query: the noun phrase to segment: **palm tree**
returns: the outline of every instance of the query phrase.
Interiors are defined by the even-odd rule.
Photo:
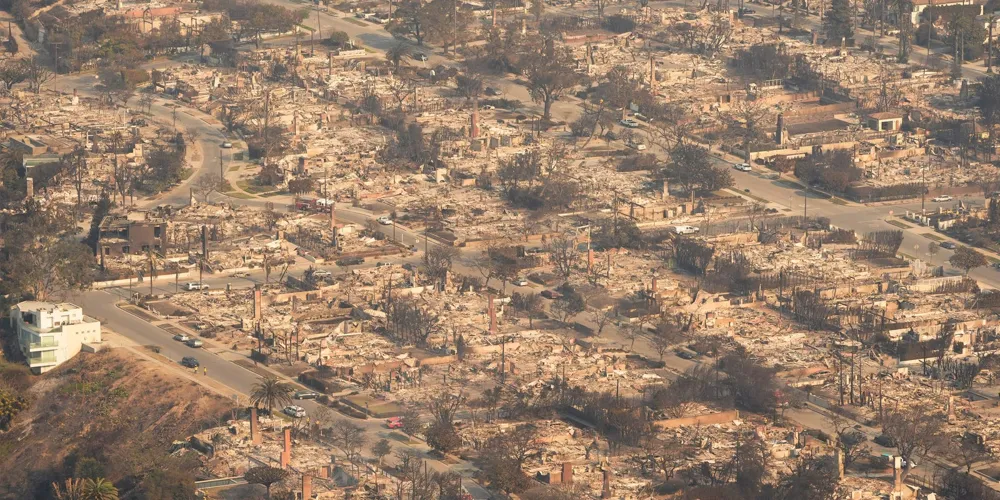
[[[150,296],[154,295],[153,294],[153,281],[156,276],[156,272],[159,261],[159,256],[150,248],[147,252],[147,261],[149,269]]]
[[[402,42],[399,43],[387,51],[385,56],[388,62],[389,62],[393,65],[394,71],[398,72],[401,62],[409,54],[409,48]]]
[[[52,483],[52,486],[55,498],[59,500],[84,500],[84,480],[73,478],[67,478],[64,484],[61,486],[55,482]]]
[[[110,482],[103,478],[85,479],[83,489],[83,500],[118,500],[118,489]]]
[[[262,377],[259,383],[254,385],[251,392],[251,402],[256,407],[265,406],[269,411],[277,406],[286,405],[291,403],[290,392],[290,388],[275,377]]]
[[[284,480],[288,475],[288,471],[278,468],[267,466],[260,466],[249,469],[244,475],[245,480],[250,484],[260,484],[265,486],[267,490],[265,498],[270,499],[270,488],[273,484]]]

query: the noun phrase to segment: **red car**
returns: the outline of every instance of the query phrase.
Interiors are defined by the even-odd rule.
[[[401,428],[403,426],[402,417],[392,417],[387,419],[386,423],[388,428],[393,429]]]

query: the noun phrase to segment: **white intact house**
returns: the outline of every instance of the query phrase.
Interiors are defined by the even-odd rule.
[[[100,322],[83,314],[82,308],[70,303],[53,303],[34,301],[24,301],[10,308],[10,324],[17,336],[18,342],[31,370],[37,374],[43,373],[72,358],[83,349],[96,350],[92,344],[101,343],[101,327]]]

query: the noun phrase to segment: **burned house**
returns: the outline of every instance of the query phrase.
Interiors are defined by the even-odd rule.
[[[152,217],[146,212],[135,212],[127,215],[113,215],[105,217],[100,225],[99,241],[98,247],[102,256],[109,256],[116,257],[126,255],[137,255],[145,253],[150,250],[161,252],[167,247],[167,223],[164,219]]]

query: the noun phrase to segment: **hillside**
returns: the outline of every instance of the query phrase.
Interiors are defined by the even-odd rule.
[[[157,364],[123,350],[111,350],[93,355],[84,354],[43,376],[26,376],[19,365],[0,365],[0,386],[29,396],[30,406],[16,417],[8,432],[0,435],[0,498],[51,498],[51,483],[73,476],[100,475],[114,482],[124,498],[190,498],[200,463],[195,453],[170,454],[171,442],[183,439],[218,420],[231,408],[228,402]]]

